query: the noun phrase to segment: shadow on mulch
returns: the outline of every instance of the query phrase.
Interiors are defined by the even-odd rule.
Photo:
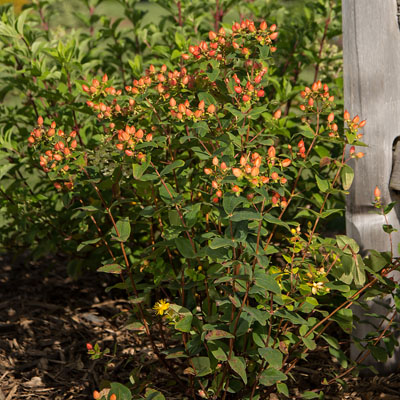
[[[68,400],[91,399],[93,390],[98,388],[103,380],[128,382],[130,372],[136,368],[139,381],[143,389],[147,384],[155,388],[154,381],[165,390],[164,394],[167,400],[185,398],[172,392],[181,392],[183,388],[170,386],[170,393],[167,385],[174,385],[155,359],[147,344],[137,335],[123,328],[129,306],[122,292],[114,291],[106,293],[104,289],[118,279],[110,275],[90,273],[75,282],[66,275],[66,260],[54,259],[39,263],[22,258],[11,261],[4,256],[0,261],[0,400]],[[400,374],[393,374],[388,377],[358,378],[346,378],[348,386],[345,390],[338,386],[329,388],[325,399],[384,400],[400,400]],[[294,372],[298,389],[291,387],[293,393],[318,387],[326,370],[340,372],[339,368],[327,351],[320,351],[317,357],[311,357],[305,365],[300,365]],[[101,349],[110,348],[110,355],[101,360],[91,360],[87,353],[86,343],[99,343]],[[273,394],[266,398],[276,400],[280,398]]]
[[[22,259],[11,262],[3,258],[0,262],[0,400],[23,399],[89,399],[94,389],[99,387],[102,379],[121,380],[129,378],[125,364],[134,353],[132,336],[125,330],[121,330],[123,323],[123,317],[112,318],[128,310],[127,300],[114,298],[111,293],[105,293],[105,288],[113,277],[94,273],[73,282],[66,274],[66,261],[53,259],[45,263],[37,263]],[[122,344],[125,353],[119,361],[110,357],[100,361],[91,361],[87,353],[86,346],[88,342],[98,342],[101,348],[109,347],[112,353],[118,348],[117,344]]]

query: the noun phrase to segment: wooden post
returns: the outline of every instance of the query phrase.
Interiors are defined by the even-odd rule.
[[[390,251],[390,244],[387,234],[383,232],[382,226],[385,222],[382,216],[371,214],[374,209],[371,204],[374,199],[373,191],[376,185],[381,191],[384,204],[400,199],[397,193],[389,188],[389,184],[392,171],[394,142],[400,135],[400,34],[398,22],[398,5],[396,0],[343,0],[344,88],[345,106],[352,116],[359,114],[362,119],[367,119],[367,126],[363,129],[364,141],[370,146],[364,150],[367,156],[354,163],[355,177],[347,202],[346,223],[347,234],[358,242],[364,255],[370,249],[381,251]],[[354,307],[353,312],[363,320],[368,319],[368,323],[358,323],[354,332],[357,337],[364,337],[368,332],[376,330],[369,324],[377,324],[378,320],[363,316],[363,311]],[[365,363],[374,365],[381,373],[388,373],[400,369],[400,349],[393,358],[384,364],[378,364],[370,357]],[[391,225],[400,231],[400,207],[398,204],[388,217]],[[393,234],[393,246],[394,256],[399,256],[397,246],[400,240],[400,232]],[[386,314],[384,309],[374,301],[370,301],[371,312]],[[353,344],[351,351],[352,359],[356,358],[359,352]],[[385,302],[392,301],[386,297]],[[400,169],[400,163],[395,167]]]

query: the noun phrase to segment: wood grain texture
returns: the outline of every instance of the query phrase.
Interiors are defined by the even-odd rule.
[[[374,188],[378,186],[382,193],[383,203],[399,200],[399,196],[388,187],[392,170],[393,144],[396,138],[400,136],[400,34],[398,22],[398,7],[397,0],[343,0],[344,86],[345,106],[352,115],[360,114],[361,119],[367,119],[367,125],[363,130],[364,140],[369,146],[365,151],[367,156],[351,165],[355,171],[355,178],[347,200],[346,225],[347,234],[357,240],[364,254],[370,249],[381,251],[391,250],[388,235],[383,232],[382,226],[385,222],[382,216],[371,214]],[[369,363],[374,364],[383,373],[400,369],[400,351],[385,364],[377,364],[370,358]],[[400,230],[400,208],[399,204],[389,215],[389,223]],[[357,324],[355,335],[361,337],[373,328],[366,324]],[[394,255],[398,256],[397,244],[400,240],[400,232],[393,234]],[[376,312],[382,311],[375,302],[370,302],[370,308]],[[362,310],[352,309],[363,320]],[[356,357],[358,351],[352,346],[352,357]],[[366,318],[371,323],[378,322],[370,318]],[[389,297],[385,301],[390,302]]]

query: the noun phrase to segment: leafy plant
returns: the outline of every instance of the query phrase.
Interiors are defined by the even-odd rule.
[[[275,391],[289,398],[291,371],[324,341],[332,353],[345,367],[347,360],[338,340],[327,332],[332,324],[351,334],[353,323],[352,304],[372,295],[389,293],[398,286],[384,275],[399,266],[390,253],[373,253],[366,260],[361,257],[357,243],[344,235],[327,236],[322,226],[343,210],[335,208],[351,185],[354,173],[347,161],[365,156],[354,146],[363,146],[361,130],[366,122],[344,112],[345,130],[340,130],[334,110],[335,100],[328,84],[317,80],[297,96],[291,95],[289,107],[296,106],[296,112],[288,113],[287,88],[284,103],[279,87],[284,81],[274,61],[279,34],[276,25],[244,19],[208,32],[208,40],[189,45],[177,67],[149,65],[144,75],[137,75],[131,84],[118,88],[118,80],[106,74],[80,83],[88,99],[80,112],[96,114],[97,122],[90,125],[91,135],[71,120],[54,121],[50,112],[40,116],[28,139],[31,157],[52,182],[64,202],[74,209],[75,219],[93,225],[95,234],[78,245],[79,251],[96,246],[102,265],[98,271],[119,275],[122,281],[110,289],[125,289],[133,306],[127,322],[148,339],[154,353],[180,386],[188,389],[188,396],[215,399],[257,399]],[[379,358],[393,352],[394,338],[388,335],[390,324],[366,339],[366,349]],[[317,397],[322,387],[304,394],[305,398]],[[327,373],[326,386],[337,380]],[[379,342],[384,336],[387,340],[385,349]]]

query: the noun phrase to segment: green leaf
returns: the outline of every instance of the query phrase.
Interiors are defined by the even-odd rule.
[[[165,398],[163,394],[156,390],[149,388],[147,388],[145,394],[145,400],[165,400]],[[118,396],[117,399],[119,399]]]
[[[269,314],[265,311],[260,310],[254,307],[247,306],[243,306],[243,311],[247,312],[250,315],[258,322],[261,324],[259,325],[265,326],[266,324],[267,319],[269,318]]]
[[[342,169],[340,173],[343,189],[346,190],[350,189],[351,186],[354,178],[354,173],[353,169],[349,166],[345,164],[344,164]]]
[[[305,392],[301,394],[301,397],[305,399],[314,399],[318,398],[319,400],[320,396],[318,393],[309,391],[305,391]]]
[[[198,95],[199,101],[205,100],[203,101],[206,103],[206,107],[207,106],[211,104],[217,105],[217,101],[216,100],[210,93],[204,92],[199,92]]]
[[[351,309],[342,309],[332,316],[332,319],[337,322],[342,329],[347,333],[349,333],[352,331],[353,319],[353,313]]]
[[[288,386],[284,383],[278,383],[276,386],[279,393],[281,393],[287,397],[289,397],[289,391]]]
[[[368,348],[371,352],[372,356],[378,361],[383,363],[387,361],[388,355],[388,351],[383,348],[379,346],[369,345]]]
[[[178,305],[174,304],[170,304],[170,308],[174,311],[179,315],[179,321],[175,323],[175,328],[180,331],[183,332],[190,332],[193,316],[191,312],[187,309]]]
[[[238,118],[238,122],[244,118],[244,114],[239,110],[235,108],[232,104],[228,103],[224,105],[224,108],[227,110],[236,117]]]
[[[266,347],[268,348],[258,348],[258,352],[260,355],[262,357],[268,362],[270,366],[279,370],[282,366],[283,358],[283,354],[277,349],[270,348]]]
[[[131,227],[129,217],[124,217],[126,218],[121,219],[116,223],[116,227],[118,231],[118,235],[114,227],[112,231],[113,239],[114,240],[121,242],[126,242],[128,239],[130,235],[131,231]]]
[[[175,33],[175,42],[179,48],[180,49],[182,50],[184,48],[186,41],[185,36],[181,33],[177,31]]]
[[[278,284],[272,276],[263,271],[258,271],[255,273],[254,280],[254,284],[266,290],[276,294],[280,294],[281,292],[280,288]]]
[[[267,111],[268,107],[269,106],[259,106],[254,108],[248,113],[248,117],[251,119],[257,119],[263,112]]]
[[[336,235],[336,238],[339,248],[343,249],[346,245],[351,248],[351,249],[354,253],[358,253],[360,249],[359,246],[355,240],[344,235]]]
[[[317,184],[318,187],[320,191],[324,193],[325,192],[329,189],[329,181],[327,180],[322,179],[317,175],[315,175],[316,180]]]
[[[175,243],[179,252],[181,253],[183,257],[188,258],[192,258],[196,257],[196,254],[192,246],[190,241],[186,238],[179,237],[175,239]]]
[[[263,218],[268,222],[274,224],[274,225],[278,225],[283,226],[290,231],[290,226],[286,223],[275,217],[269,214],[265,214]]]
[[[128,62],[132,70],[133,74],[137,77],[139,77],[142,73],[143,69],[142,64],[142,58],[139,54],[135,55],[133,62],[132,60],[128,60]]]
[[[263,371],[260,377],[260,383],[265,386],[271,386],[277,383],[278,382],[287,380],[287,376],[282,372],[274,368],[270,367],[269,368]]]
[[[247,385],[246,365],[244,359],[241,357],[232,356],[228,361],[229,364],[233,371],[235,371],[242,379],[245,385],[246,383]]]
[[[103,272],[108,273],[119,274],[123,269],[123,267],[121,265],[117,264],[107,264],[97,269],[97,272]]]
[[[390,212],[396,204],[396,202],[392,202],[390,203],[384,207],[384,215],[386,215],[390,213]]]
[[[111,385],[109,395],[110,396],[115,393],[117,399],[120,400],[130,400],[132,399],[132,395],[130,390],[125,386],[119,383],[115,382],[114,381]],[[162,399],[158,399],[156,400],[160,400]]]
[[[212,72],[207,72],[207,75],[210,81],[210,82],[214,82],[217,79],[220,72],[219,68],[214,68]]]
[[[140,180],[144,173],[147,169],[150,164],[151,160],[150,156],[147,156],[145,161],[143,163],[139,164],[132,164],[133,177],[137,180]]]
[[[78,245],[77,250],[78,252],[88,245],[97,243],[102,239],[98,237],[99,238],[91,239],[93,240],[88,240],[83,242]]]
[[[237,196],[232,193],[226,193],[223,198],[223,203],[222,203],[224,210],[228,216],[232,215],[233,212],[236,207],[245,201],[244,197]]]
[[[100,209],[94,206],[90,205],[91,206],[85,206],[77,208],[87,212],[93,212],[100,211]]]
[[[227,356],[225,352],[221,347],[217,347],[217,348],[211,350],[212,355],[218,360],[221,361],[225,361],[227,360]]]
[[[333,337],[326,334],[322,334],[322,337],[329,345],[330,346],[336,349],[340,349],[340,345],[337,339]]]
[[[186,164],[185,163],[183,160],[177,160],[173,162],[165,167],[160,173],[161,177],[162,176],[169,174],[173,170],[177,168],[181,167]]]
[[[166,183],[165,186],[163,185],[160,186],[159,191],[161,197],[164,202],[169,203],[176,198],[177,194],[171,186],[170,184]],[[171,197],[172,195],[172,199]]]
[[[392,225],[388,224],[384,224],[383,226],[382,224],[382,227],[384,231],[384,232],[389,234],[393,232],[397,232],[397,228],[396,230]]]
[[[306,347],[310,350],[315,350],[316,348],[316,342],[312,339],[309,337],[303,337],[301,338]]]
[[[235,336],[230,333],[223,330],[215,329],[206,334],[205,339],[205,340],[209,341],[210,340],[217,340],[221,339],[234,338]]]
[[[261,220],[262,218],[261,214],[258,212],[248,210],[250,211],[241,211],[235,212],[231,218],[231,221],[236,222],[248,220]]]
[[[212,249],[224,248],[231,247],[235,247],[238,245],[237,244],[234,240],[226,238],[216,237],[210,242],[209,247]]]
[[[212,373],[212,371],[210,365],[210,361],[208,357],[195,357],[190,361],[192,361],[195,371],[197,377],[200,377],[205,376],[211,373]]]

